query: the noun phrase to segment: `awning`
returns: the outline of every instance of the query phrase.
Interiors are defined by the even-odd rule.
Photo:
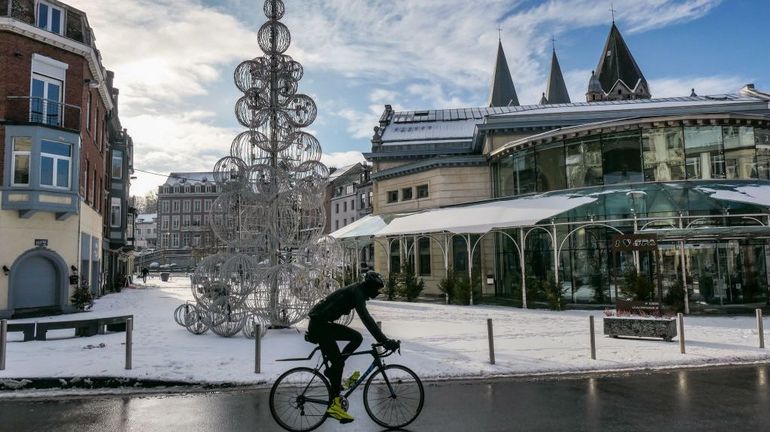
[[[328,235],[339,240],[362,238],[369,238],[373,236],[379,231],[386,227],[388,223],[397,218],[411,214],[409,212],[404,214],[369,215],[368,215]]]
[[[543,220],[548,219],[582,205],[594,202],[598,198],[560,195],[561,196],[538,196],[497,201],[465,206],[435,209],[396,219],[378,232],[376,236],[386,236],[443,232],[451,232],[457,234],[479,234],[488,232],[494,229],[502,229],[526,226],[532,226]]]

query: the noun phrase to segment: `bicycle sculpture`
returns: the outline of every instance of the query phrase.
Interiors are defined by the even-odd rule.
[[[221,336],[230,337],[241,331],[248,337],[254,337],[255,324],[260,323],[264,329],[290,327],[305,318],[311,306],[318,300],[340,286],[333,276],[333,270],[340,261],[342,252],[331,237],[321,237],[326,215],[323,202],[329,174],[328,168],[320,162],[321,146],[315,137],[301,130],[314,122],[317,112],[316,105],[309,96],[298,93],[298,83],[303,75],[303,66],[285,54],[291,42],[289,30],[280,20],[286,11],[282,0],[266,0],[263,9],[268,19],[258,31],[258,43],[264,55],[241,63],[234,71],[235,86],[245,94],[235,104],[236,119],[247,129],[233,140],[229,155],[219,160],[214,167],[213,178],[223,191],[212,205],[210,218],[212,231],[227,246],[226,251],[205,258],[200,262],[191,278],[195,303],[180,305],[174,313],[175,321],[197,335],[210,330]]]
[[[364,382],[363,397],[364,408],[371,419],[379,425],[389,429],[402,428],[410,424],[420,415],[424,402],[424,390],[420,379],[412,370],[402,365],[390,364],[386,365],[382,359],[395,353],[395,351],[380,351],[382,344],[372,344],[372,350],[357,352],[350,355],[370,355],[374,358],[367,370],[342,394],[345,405],[349,396]],[[328,418],[327,409],[331,402],[331,391],[329,383],[323,372],[329,365],[328,359],[322,354],[315,368],[305,367],[298,367],[288,370],[277,379],[272,387],[269,398],[269,405],[271,414],[277,423],[286,430],[294,432],[310,431],[320,426]],[[277,361],[310,361],[321,348],[317,347],[305,358],[281,359]]]

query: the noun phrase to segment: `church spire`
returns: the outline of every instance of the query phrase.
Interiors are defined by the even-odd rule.
[[[491,85],[489,103],[489,107],[514,106],[518,106],[519,102],[504,52],[501,41],[499,41],[496,63],[495,69]]]
[[[613,22],[603,51],[596,70],[596,76],[608,100],[629,99],[647,99],[651,97],[646,79],[641,71],[615,23]]]
[[[552,58],[550,74],[544,98],[548,104],[570,103],[571,102],[557,57],[556,52],[554,47],[552,54]]]

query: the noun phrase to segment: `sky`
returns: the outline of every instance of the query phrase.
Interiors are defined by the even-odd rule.
[[[554,45],[573,102],[583,101],[590,73],[597,66],[613,17],[650,85],[653,97],[688,96],[693,87],[699,95],[737,92],[746,82],[770,91],[770,58],[759,42],[770,19],[770,2],[759,0],[477,0],[284,0],[287,12],[282,20],[291,30],[292,45],[286,53],[303,64],[305,73],[298,91],[314,97],[320,114],[307,131],[317,136],[325,153],[321,161],[334,168],[362,160],[386,103],[398,110],[433,109],[486,106],[498,43],[501,39],[521,104],[537,104],[545,87]],[[261,0],[65,0],[87,14],[106,68],[115,72],[115,86],[120,89],[119,109],[121,121],[135,142],[134,168],[155,173],[210,171],[217,160],[227,155],[233,138],[244,129],[235,119],[233,105],[241,95],[233,83],[232,72],[241,61],[262,55],[255,34],[266,19]],[[132,185],[133,195],[143,195],[164,182],[165,177],[138,171]]]

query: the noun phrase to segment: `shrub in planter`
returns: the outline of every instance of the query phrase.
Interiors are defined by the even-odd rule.
[[[93,296],[87,283],[88,282],[83,281],[75,290],[71,298],[71,302],[74,308],[80,311],[84,311],[90,309],[93,305]]]
[[[681,280],[677,280],[669,289],[666,295],[663,300],[663,303],[670,306],[677,312],[684,312],[685,308],[685,304],[684,303],[685,299],[683,286]],[[688,290],[688,294],[691,299],[693,294],[692,290]]]
[[[417,298],[424,288],[424,283],[422,279],[417,278],[412,267],[413,266],[407,266],[401,276],[397,289],[397,293],[408,301],[412,302]]]
[[[542,287],[545,293],[549,309],[559,311],[564,310],[565,306],[565,302],[563,296],[563,290],[555,281],[553,277],[550,276],[543,282]]]
[[[399,273],[389,272],[387,280],[385,286],[385,291],[386,299],[391,301],[395,300],[398,289],[399,281]]]

